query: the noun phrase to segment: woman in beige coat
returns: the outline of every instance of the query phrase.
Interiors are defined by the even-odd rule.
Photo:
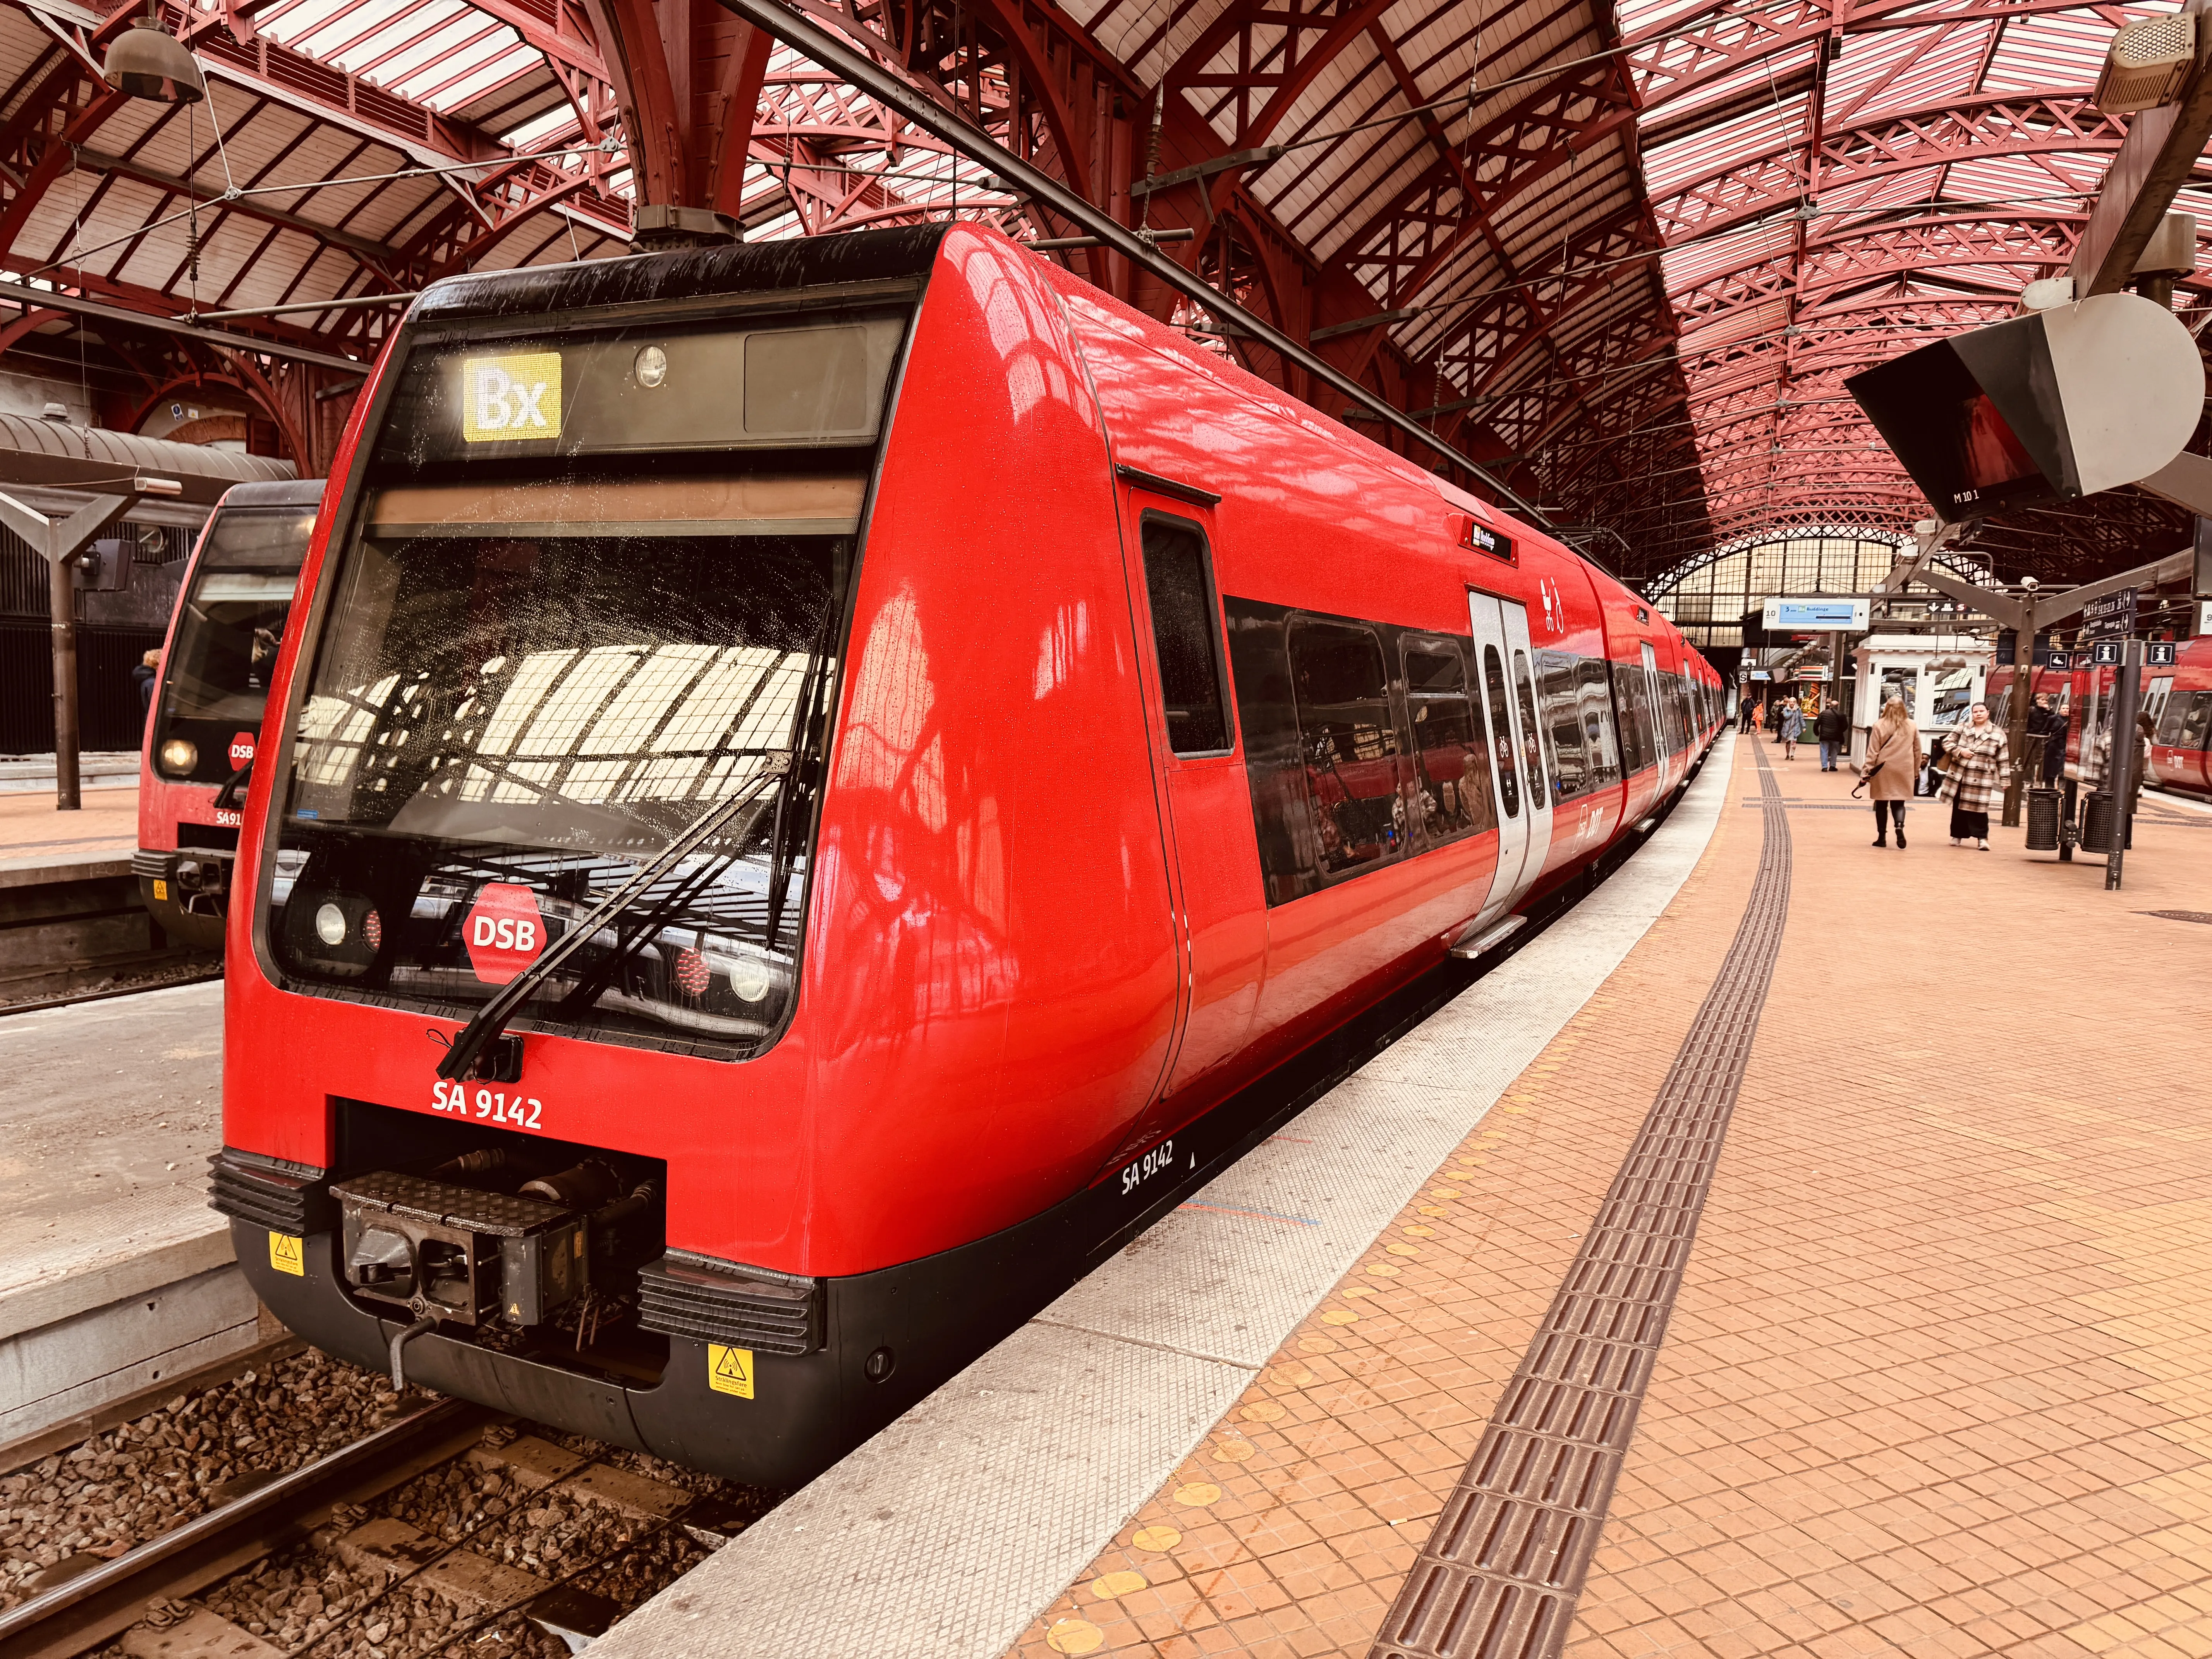
[[[1887,848],[1889,823],[1893,817],[1899,848],[1905,848],[1905,820],[1906,803],[1911,799],[1917,777],[1926,761],[1919,734],[1901,698],[1893,697],[1886,703],[1869,738],[1866,759],[1861,769],[1876,817],[1877,836],[1874,847]]]

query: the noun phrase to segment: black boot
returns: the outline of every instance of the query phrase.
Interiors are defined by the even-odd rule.
[[[1897,846],[1901,851],[1906,848],[1906,840],[1901,821],[1897,827]]]

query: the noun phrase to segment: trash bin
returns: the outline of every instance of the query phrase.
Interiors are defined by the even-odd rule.
[[[2027,851],[2057,851],[2060,846],[2061,815],[2059,790],[2052,787],[2038,787],[2028,789],[2026,846]]]
[[[2096,791],[2089,796],[2084,806],[2081,843],[2085,851],[2106,854],[2112,850],[2118,818],[2118,805],[2115,798],[2106,791]]]

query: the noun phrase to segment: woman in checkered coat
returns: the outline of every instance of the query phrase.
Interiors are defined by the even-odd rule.
[[[1988,850],[1989,811],[2002,801],[2008,769],[2008,739],[2003,729],[1990,720],[1985,703],[1976,702],[1971,708],[1969,723],[1946,734],[1943,760],[1946,775],[1940,793],[1953,803],[1950,832],[1954,845],[1978,844],[1980,850]]]

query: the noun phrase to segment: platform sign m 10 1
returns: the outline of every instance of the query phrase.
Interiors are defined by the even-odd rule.
[[[1772,597],[1765,599],[1763,625],[1767,630],[1863,631],[1869,627],[1869,601],[1865,596],[1800,598]]]

